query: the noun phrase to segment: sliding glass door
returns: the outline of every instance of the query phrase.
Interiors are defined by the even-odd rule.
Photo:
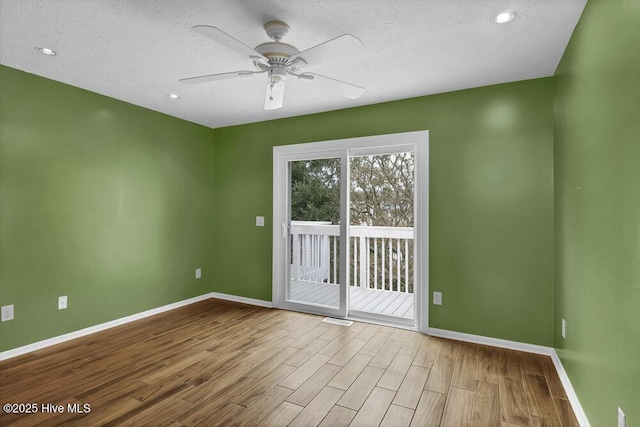
[[[419,199],[426,203],[426,191],[420,195],[418,181],[419,135],[426,137],[426,131],[383,137],[372,137],[274,148],[274,215],[273,302],[278,307],[337,317],[367,318],[373,320],[422,327],[419,322],[426,314],[426,304],[421,299],[426,287],[426,276],[421,275],[421,267],[426,265],[427,252],[419,247],[426,234],[420,234],[420,229],[426,230],[426,211],[419,208]]]

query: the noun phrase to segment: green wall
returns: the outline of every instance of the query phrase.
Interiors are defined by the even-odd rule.
[[[208,292],[212,287],[213,130],[56,82],[5,67],[0,68],[0,305],[15,304],[15,321],[0,323],[0,351],[13,348]],[[57,311],[57,296],[68,295],[69,309]],[[203,267],[203,279],[194,280],[194,269]]]
[[[553,84],[552,79],[539,79],[286,119],[216,129],[214,149],[214,257],[216,264],[213,280],[213,291],[271,301],[272,207],[272,146],[279,145],[428,129],[430,134],[430,289],[443,292],[443,306],[430,306],[430,326],[457,331],[549,346],[553,345]],[[256,215],[265,215],[267,227],[255,227]]]
[[[555,300],[556,328],[555,345],[592,426],[616,425],[616,407],[621,406],[626,413],[628,426],[640,425],[640,92],[640,0],[590,0],[576,29],[555,77],[555,215],[556,233]],[[567,322],[567,338],[562,340],[558,324],[563,317]]]

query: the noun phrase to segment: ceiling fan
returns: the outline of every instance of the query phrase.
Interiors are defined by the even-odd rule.
[[[279,21],[270,21],[265,24],[264,28],[267,34],[273,41],[261,44],[253,49],[214,26],[197,25],[191,29],[196,32],[250,58],[258,71],[246,70],[187,78],[179,80],[182,84],[196,84],[239,77],[247,77],[265,73],[268,78],[266,88],[264,110],[271,110],[281,108],[283,104],[285,83],[288,76],[293,76],[303,82],[322,89],[333,91],[347,98],[356,99],[364,93],[364,88],[328,77],[310,72],[301,72],[303,68],[342,58],[346,55],[364,49],[362,42],[354,36],[347,34],[338,37],[302,51],[291,45],[281,42],[288,33],[289,27],[286,23]]]

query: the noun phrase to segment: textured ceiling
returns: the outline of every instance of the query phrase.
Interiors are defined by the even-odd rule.
[[[214,128],[223,126],[267,120],[553,75],[587,0],[200,0],[177,1],[127,0],[0,0],[0,63],[15,68]],[[216,26],[252,47],[269,40],[262,27],[265,22],[276,19],[287,22],[291,29],[285,41],[303,50],[346,33],[355,35],[367,48],[347,60],[311,67],[307,70],[365,87],[365,94],[353,101],[288,79],[283,109],[263,111],[265,75],[189,86],[178,83],[181,78],[254,68],[250,60],[192,31],[194,25]],[[515,11],[517,16],[510,24],[498,25],[493,22],[494,15],[506,10]],[[36,45],[54,49],[58,54],[52,57],[36,52]],[[168,93],[178,93],[181,99],[167,99]]]

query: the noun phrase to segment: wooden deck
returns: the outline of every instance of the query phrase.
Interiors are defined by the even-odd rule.
[[[409,319],[414,319],[414,294],[382,290],[361,288],[349,286],[349,292],[350,310],[355,310],[370,313]],[[339,306],[339,285],[305,281],[292,281],[290,299],[296,301],[307,303],[326,305],[334,307]]]

